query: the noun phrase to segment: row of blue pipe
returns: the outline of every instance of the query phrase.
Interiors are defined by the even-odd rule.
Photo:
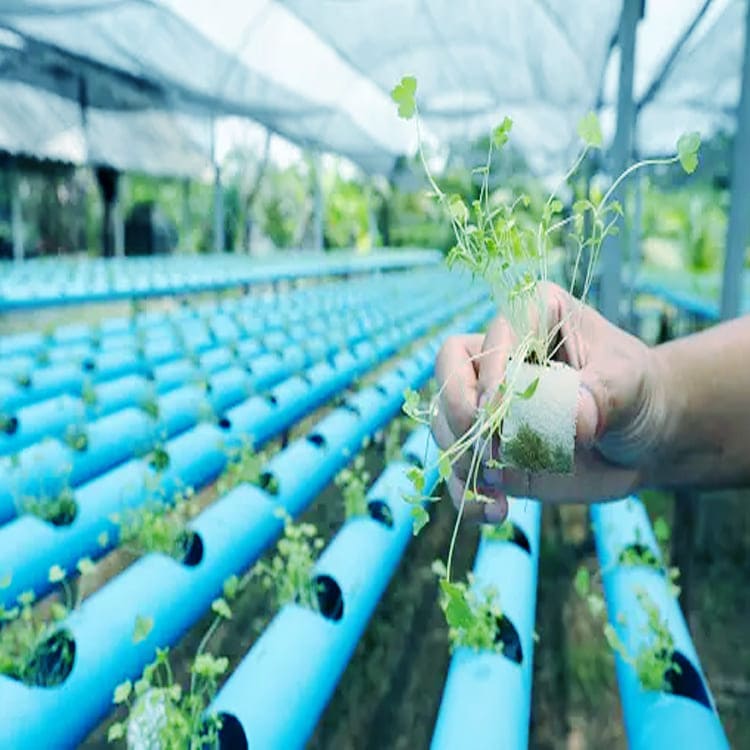
[[[153,368],[150,381],[142,376],[126,376],[102,385],[95,389],[96,402],[88,408],[80,397],[60,396],[19,409],[14,415],[16,422],[11,434],[0,434],[0,455],[13,453],[45,437],[58,435],[71,423],[78,423],[88,417],[105,415],[118,409],[141,404],[151,392],[164,393],[176,387],[228,368],[234,368],[231,374],[225,373],[219,380],[231,379],[236,383],[244,381],[247,388],[253,390],[268,386],[267,375],[284,367],[289,375],[299,363],[332,353],[339,346],[350,346],[388,325],[395,325],[398,319],[382,302],[379,308],[372,305],[368,309],[346,308],[329,317],[327,326],[298,326],[299,330],[287,332],[277,331],[273,351],[263,351],[269,344],[267,336],[263,347],[257,340],[247,339],[238,345],[236,351],[229,347],[217,347],[203,352],[197,364],[181,358]],[[419,304],[420,297],[415,297],[405,305],[406,311],[423,309],[427,304]],[[128,369],[147,366],[132,358],[128,362]],[[326,341],[327,351],[320,352],[321,341]],[[247,357],[254,357],[249,363]]]
[[[115,514],[139,507],[154,497],[154,486],[158,485],[159,497],[168,500],[181,490],[203,487],[220,474],[227,462],[227,450],[248,436],[256,446],[286,429],[298,419],[334,395],[331,385],[341,388],[394,354],[413,339],[466,306],[465,300],[440,307],[417,322],[383,341],[380,350],[365,345],[355,354],[343,352],[335,358],[333,364],[325,363],[307,380],[296,376],[283,383],[267,397],[255,397],[229,411],[218,424],[202,423],[166,443],[165,447],[170,457],[169,466],[157,476],[147,459],[133,459],[74,491],[78,513],[68,526],[56,527],[34,516],[24,515],[0,528],[0,576],[11,575],[11,584],[0,593],[0,603],[11,605],[23,591],[32,590],[39,595],[48,589],[47,575],[50,567],[56,563],[68,571],[74,569],[77,561],[86,556],[96,558],[112,547],[117,535],[117,526],[111,517]],[[331,456],[313,453],[311,443],[306,450],[294,448],[300,454],[291,465],[299,483],[310,481],[303,468],[314,470],[317,462]],[[401,379],[381,380],[381,389],[389,383],[403,390]],[[477,314],[487,317],[491,311],[490,303],[484,303]],[[354,400],[359,407],[359,399],[374,398],[370,390]],[[101,534],[108,534],[108,544],[101,544]]]
[[[452,750],[463,747],[481,750],[504,748],[526,748],[528,744],[533,668],[534,629],[540,533],[541,503],[525,499],[511,499],[508,520],[516,529],[513,539],[506,541],[481,539],[473,570],[475,590],[480,594],[490,588],[497,590],[501,610],[507,621],[500,630],[506,645],[502,653],[491,651],[475,651],[465,647],[458,648],[452,656],[431,745],[432,750]]]
[[[665,571],[644,565],[622,564],[622,552],[632,545],[649,550],[661,563],[661,553],[650,524],[646,510],[640,500],[633,497],[615,502],[591,506],[591,520],[601,569],[609,622],[613,625],[628,654],[633,657],[650,644],[652,635],[647,624],[647,614],[638,598],[640,592],[645,593],[656,607],[673,639],[675,652],[674,658],[680,669],[668,691],[648,691],[642,687],[635,668],[617,653],[616,672],[628,745],[631,750],[658,750],[668,747],[702,750],[726,750],[729,745],[677,599],[671,591]]]
[[[204,258],[204,266],[195,274],[186,273],[184,269],[189,261],[186,257],[174,257],[170,271],[174,278],[157,272],[152,280],[143,279],[149,265],[117,264],[108,261],[110,266],[118,269],[113,279],[82,279],[77,285],[73,279],[59,278],[42,283],[43,265],[33,261],[27,262],[28,268],[11,267],[10,274],[6,273],[0,296],[0,311],[37,309],[43,307],[128,300],[139,297],[192,294],[273,282],[395,270],[440,264],[440,253],[427,251],[405,252],[392,250],[367,256],[352,254],[330,254],[302,263],[299,256],[292,262],[253,264],[248,259],[246,269],[229,268],[226,273],[210,273],[211,267],[205,268],[205,261],[211,262],[211,258]],[[213,271],[220,271],[230,263],[226,258],[217,258]],[[127,276],[128,265],[134,272],[128,284]],[[81,269],[91,268],[91,263],[78,264]]]
[[[412,507],[402,499],[414,489],[406,473],[415,462],[425,467],[425,492],[431,492],[437,482],[437,449],[425,428],[414,432],[403,447],[402,460],[390,463],[367,494],[370,515],[348,520],[323,552],[315,567],[315,580],[326,580],[337,593],[337,613],[316,612],[293,603],[284,606],[238,666],[216,697],[210,710],[224,716],[230,715],[243,730],[249,746],[274,750],[291,750],[304,747],[333,693],[356,647],[412,536]],[[389,526],[383,522],[383,505],[388,509]]]
[[[635,292],[639,294],[643,294],[656,297],[699,321],[711,323],[719,322],[721,316],[717,305],[701,298],[658,284],[646,282],[637,285]]]
[[[282,355],[261,355],[250,362],[250,373],[238,367],[229,367],[208,380],[210,391],[207,395],[196,385],[187,385],[157,399],[158,417],[153,421],[141,410],[129,408],[128,395],[139,396],[138,382],[133,390],[119,393],[115,404],[123,410],[87,425],[88,448],[79,452],[59,440],[45,440],[0,463],[0,524],[15,516],[20,501],[30,498],[55,497],[66,484],[76,487],[151,446],[157,437],[165,441],[201,420],[201,408],[207,404],[217,413],[222,413],[246,399],[252,392],[262,392],[301,369],[334,354],[337,348],[331,339],[321,336],[308,340],[305,352],[298,346],[291,347]],[[450,314],[456,307],[436,305],[438,298],[415,299],[399,310],[397,316],[385,318],[378,328],[367,326],[376,350],[390,351],[388,340],[406,322],[420,330]],[[39,417],[34,425],[39,432],[53,432],[55,426],[65,429],[71,416],[69,410],[61,409],[56,399],[43,412],[40,405],[33,411]],[[366,338],[354,314],[349,326],[349,335],[342,343],[354,351]],[[34,431],[25,421],[18,435],[30,442]],[[333,320],[328,335],[337,338]],[[311,372],[320,376],[321,371],[313,368]],[[466,302],[476,299],[472,295]],[[253,407],[257,413],[257,400]],[[62,403],[71,404],[67,398]]]
[[[110,710],[112,690],[122,680],[135,677],[153,657],[155,648],[175,642],[206,610],[229,576],[246,570],[282,531],[283,524],[277,513],[279,506],[294,514],[302,512],[318,493],[359,450],[363,440],[384,426],[400,409],[405,387],[420,388],[431,374],[438,345],[447,333],[476,329],[488,319],[493,310],[487,303],[461,319],[413,355],[399,363],[376,382],[320,421],[309,435],[294,442],[274,458],[265,469],[278,477],[278,493],[272,494],[252,485],[239,485],[193,520],[191,527],[201,540],[202,557],[191,566],[159,554],[146,555],[85,601],[63,624],[74,636],[77,656],[70,676],[58,687],[39,689],[0,676],[0,747],[75,747]],[[136,645],[131,638],[137,615],[153,618],[153,627],[146,639]],[[403,520],[397,511],[400,533],[405,534]],[[48,717],[65,715],[65,721],[50,721]],[[285,713],[283,704],[276,709]]]
[[[85,386],[100,383],[132,374],[149,375],[159,366],[183,358],[182,365],[199,364],[222,353],[242,355],[248,345],[269,351],[277,350],[288,339],[302,340],[312,328],[316,333],[325,327],[325,317],[345,314],[355,308],[364,314],[389,295],[411,299],[435,287],[433,274],[418,274],[416,279],[371,285],[356,292],[341,285],[312,297],[308,294],[285,311],[281,302],[238,315],[214,310],[206,319],[182,321],[154,329],[149,337],[140,342],[133,334],[117,335],[110,343],[118,345],[94,350],[90,343],[49,347],[46,351],[52,364],[40,367],[34,356],[24,353],[11,353],[0,358],[0,409],[6,414],[19,408],[62,393],[81,395]],[[24,338],[42,334],[23,334]],[[26,346],[28,342],[11,342]]]

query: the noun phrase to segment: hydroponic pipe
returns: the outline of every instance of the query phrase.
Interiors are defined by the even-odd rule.
[[[153,656],[155,648],[174,642],[207,608],[226,578],[247,568],[283,529],[274,498],[259,488],[244,485],[234,489],[204,512],[190,526],[200,538],[197,554],[189,554],[192,565],[183,565],[163,555],[147,555],[85,601],[80,610],[72,614],[62,625],[72,633],[76,643],[76,656],[71,673],[59,687],[40,689],[0,676],[0,746],[73,748],[111,708],[112,690],[123,679],[136,677]],[[363,435],[362,420],[355,420],[350,435],[339,435],[336,454],[339,462],[327,462],[328,481],[349,461],[360,445]],[[153,628],[142,642],[135,644],[131,640],[137,615],[153,618]],[[293,504],[301,510],[314,498],[318,483],[300,485],[298,491],[305,496]],[[487,319],[489,312],[485,306],[484,314],[468,317],[465,327],[471,329],[477,320]],[[400,528],[405,525],[406,509],[395,509]],[[46,716],[66,714],[66,722],[44,721]],[[411,386],[417,387],[424,374],[421,368]],[[369,422],[372,433],[384,425]],[[351,446],[349,453],[340,449],[345,445]],[[75,705],[75,712],[65,710]]]
[[[51,566],[56,564],[72,571],[80,558],[87,556],[96,558],[112,547],[118,528],[110,517],[129,508],[139,507],[148,500],[156,483],[160,484],[158,497],[168,500],[174,491],[201,487],[218,476],[227,461],[225,448],[241,438],[231,420],[220,420],[219,427],[203,424],[168,442],[165,447],[170,457],[169,467],[157,478],[146,460],[132,460],[79,488],[74,494],[78,512],[71,525],[55,527],[33,516],[20,517],[0,528],[0,576],[12,575],[9,586],[0,592],[0,604],[12,605],[23,591],[32,590],[39,595],[50,588],[47,575]],[[316,467],[306,483],[293,480],[300,470],[297,459],[314,468],[316,461],[336,467],[359,449],[359,444],[341,443],[341,430],[347,420],[335,412],[320,425],[317,437],[292,444],[296,458],[282,460],[277,457],[268,470],[279,477],[280,489],[278,501],[294,514],[302,494],[291,495],[301,483],[310,488],[324,476]],[[386,421],[399,409],[401,395],[393,384],[393,395],[387,398],[375,387],[351,399],[361,411],[362,419],[353,420],[360,428],[359,441],[365,437],[369,428],[380,416]],[[425,363],[411,387],[419,387],[429,375],[437,338],[412,359]],[[464,325],[470,328],[490,317],[491,309],[486,304],[465,319]],[[278,433],[290,425],[279,421],[274,424]],[[392,381],[381,379],[380,389],[387,390],[385,384]],[[409,383],[402,377],[401,390]],[[345,413],[355,417],[348,409]]]
[[[315,575],[326,593],[319,613],[294,604],[284,606],[234,672],[213,701],[209,710],[233,716],[242,728],[249,746],[273,750],[290,750],[303,747],[321,716],[412,536],[412,508],[402,498],[414,490],[406,474],[411,464],[400,461],[389,464],[367,495],[372,515],[348,520],[322,554],[315,568]],[[436,450],[425,427],[412,435],[409,456],[428,454],[428,470],[425,476],[425,491],[429,493],[437,482]],[[388,518],[389,526],[379,519]]]
[[[661,555],[643,504],[635,497],[620,501],[591,506],[591,518],[602,575],[608,618],[631,657],[636,657],[643,649],[651,646],[654,635],[648,624],[646,611],[638,598],[646,595],[658,610],[659,616],[673,639],[674,649],[673,661],[680,667],[665,676],[671,690],[653,691],[643,689],[634,667],[616,654],[616,671],[628,744],[632,750],[655,750],[668,747],[708,750],[723,749],[729,746],[686,624],[677,600],[671,592],[664,570],[652,565],[622,564],[624,550],[630,551],[625,560],[630,563],[644,558],[644,552],[650,552],[649,557],[661,564]]]
[[[96,467],[101,465],[100,452],[104,451],[108,467],[132,456],[136,446],[145,446],[156,437],[167,439],[199,422],[206,400],[201,389],[193,386],[187,386],[176,390],[157,401],[159,419],[156,425],[141,424],[139,429],[127,429],[128,438],[122,440],[117,422],[109,423],[114,428],[102,442],[94,437],[86,451],[80,452],[62,448],[54,441],[45,441],[28,449],[0,480],[0,524],[16,514],[19,498],[42,494],[53,498],[62,488],[67,474],[73,469],[68,481],[74,487],[97,474]],[[266,396],[251,399],[224,418],[234,425],[233,432],[243,431],[256,444],[262,443],[276,432],[279,419],[287,424],[329,398],[334,392],[365,372],[375,360],[368,357],[360,362],[347,351],[335,356],[331,366],[313,367],[307,375],[307,382],[312,385],[324,383],[313,399],[302,381],[293,378],[287,386]],[[212,378],[208,400],[218,413],[243,399],[252,388],[260,389],[280,377],[301,358],[298,350],[291,350],[285,357],[270,355],[258,358],[252,366],[252,377],[234,367]],[[429,328],[435,318],[422,316],[422,322],[416,325],[415,333]],[[447,306],[439,315],[442,319],[451,314],[454,306]],[[175,362],[166,368],[174,369]],[[316,354],[312,347],[307,351]],[[136,388],[142,383],[135,381]]]
[[[476,750],[495,750],[499,748],[527,748],[531,703],[533,647],[541,507],[537,500],[511,499],[508,518],[522,534],[516,533],[511,541],[481,539],[474,567],[474,589],[481,592],[492,586],[498,593],[504,620],[497,631],[504,644],[503,653],[458,648],[451,659],[431,746],[432,750],[451,750],[464,747]]]

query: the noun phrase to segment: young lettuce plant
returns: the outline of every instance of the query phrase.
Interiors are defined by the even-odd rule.
[[[147,748],[151,750],[171,750],[177,748],[188,750],[206,750],[219,747],[220,717],[206,712],[218,689],[220,679],[229,668],[229,659],[215,656],[208,651],[209,643],[223,622],[233,617],[230,604],[244,583],[235,575],[224,582],[223,596],[214,600],[210,608],[215,616],[200,643],[191,664],[188,684],[184,686],[176,681],[170,662],[169,649],[156,649],[156,659],[144,668],[141,678],[134,682],[127,680],[116,687],[113,698],[115,704],[127,707],[128,715],[126,720],[113,723],[108,730],[108,742],[126,741],[129,748]],[[133,642],[138,643],[147,638],[154,624],[150,618],[138,617],[133,634]]]
[[[482,465],[498,468],[511,466],[529,471],[565,474],[573,471],[576,406],[579,383],[578,371],[553,359],[577,324],[577,308],[548,330],[546,304],[540,285],[549,279],[552,251],[562,241],[576,249],[571,294],[580,274],[584,280],[578,302],[585,302],[604,240],[615,232],[622,209],[614,197],[621,184],[632,173],[647,166],[680,163],[688,174],[697,168],[700,139],[697,133],[682,135],[674,157],[643,160],[625,170],[602,196],[593,194],[574,203],[567,217],[557,192],[576,175],[589,154],[603,145],[601,129],[595,113],[588,113],[577,126],[581,144],[577,157],[557,187],[548,197],[533,225],[519,219],[521,211],[527,211],[531,202],[525,193],[503,200],[500,191],[491,191],[489,180],[494,157],[507,146],[513,122],[507,117],[491,131],[486,162],[472,171],[482,179],[478,198],[467,205],[462,196],[444,192],[431,172],[423,145],[415,77],[405,76],[391,92],[400,117],[415,121],[419,156],[433,195],[437,199],[452,227],[455,243],[447,255],[447,266],[467,270],[487,283],[498,308],[508,323],[514,340],[506,370],[506,377],[496,393],[477,409],[473,426],[438,456],[440,478],[448,479],[455,463],[466,456],[470,459],[465,491],[461,501],[446,564],[446,581],[450,581],[453,553],[465,503],[489,501],[478,488]],[[440,393],[423,407],[416,392],[406,392],[405,412],[420,422],[430,423],[437,413]],[[417,494],[421,482],[415,474]]]
[[[364,456],[360,454],[355,459],[351,467],[343,470],[335,477],[335,484],[340,488],[343,499],[346,519],[367,515],[367,504],[366,493],[368,484],[370,480],[370,474],[365,469],[365,461]]]

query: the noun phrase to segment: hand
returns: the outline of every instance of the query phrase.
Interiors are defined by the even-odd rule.
[[[493,500],[489,503],[466,503],[466,518],[499,524],[507,515],[507,495],[557,502],[577,502],[619,498],[639,487],[641,468],[654,459],[666,419],[662,384],[653,350],[553,284],[544,282],[539,289],[547,309],[546,331],[561,327],[555,358],[580,371],[574,468],[572,475],[536,474],[513,468],[496,469],[485,466],[478,476],[478,490]],[[437,357],[436,374],[441,393],[432,422],[433,435],[441,448],[446,449],[471,428],[480,407],[497,394],[515,341],[508,321],[499,315],[491,322],[487,334],[454,336],[446,341]],[[456,506],[463,496],[470,458],[469,451],[455,465],[447,487]]]

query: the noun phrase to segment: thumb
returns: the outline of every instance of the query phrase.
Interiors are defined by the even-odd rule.
[[[507,319],[497,316],[491,322],[484,340],[481,353],[478,359],[478,404],[480,408],[497,396],[499,389],[505,378],[506,368],[513,344],[513,334]]]
[[[602,389],[600,381],[587,367],[580,371],[580,380],[577,404],[576,419],[576,442],[587,448],[591,448],[601,436],[605,424],[604,401],[602,397]]]

